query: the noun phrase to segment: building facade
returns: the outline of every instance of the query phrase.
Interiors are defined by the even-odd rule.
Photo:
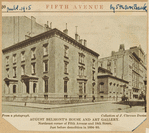
[[[146,62],[145,60],[146,56],[144,52],[140,46],[139,47],[135,46],[136,47],[132,47],[126,51],[124,45],[122,44],[117,52],[113,51],[111,52],[111,56],[100,59],[98,64],[99,66],[104,68],[107,69],[113,73],[113,76],[115,76],[121,79],[125,80],[129,82],[128,87],[128,98],[131,99],[138,99],[140,94],[143,92],[145,92],[144,80],[146,76],[147,72],[146,66],[145,63]]]
[[[98,92],[98,99],[105,100],[111,100],[118,101],[122,99],[120,98],[124,95],[128,96],[128,81],[126,81],[122,79],[112,75],[112,73],[108,70],[104,68],[100,67],[98,69],[98,78],[97,76],[98,82],[97,90]]]
[[[76,99],[86,99],[94,95],[96,98],[97,92],[97,68],[98,58],[99,54],[86,47],[86,41],[79,38],[78,34],[75,34],[75,39],[71,38],[68,34],[68,30],[66,29],[62,32],[57,29],[51,29],[47,30],[47,31],[25,40],[17,43],[13,45],[2,50],[3,54],[2,59],[3,57],[3,89],[2,93],[4,98],[14,100],[20,100],[27,99],[25,100],[33,99],[31,100],[58,99],[56,98],[65,99],[69,98],[71,99],[75,98]]]
[[[2,42],[3,46],[1,47],[5,48],[12,45],[13,44],[15,44],[24,40],[30,37],[32,37],[42,33],[48,30],[49,29],[51,28],[49,27],[48,26],[48,22],[43,26],[40,24],[36,22],[36,18],[32,16],[30,17],[32,18],[29,18],[25,16],[6,16],[2,17]],[[50,25],[51,27],[51,24]]]

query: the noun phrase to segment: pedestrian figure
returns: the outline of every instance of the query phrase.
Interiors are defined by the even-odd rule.
[[[26,101],[24,105],[25,107],[26,105]]]

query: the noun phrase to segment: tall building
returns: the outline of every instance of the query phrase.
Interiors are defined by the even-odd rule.
[[[141,93],[145,91],[144,81],[147,71],[145,63],[145,54],[140,45],[138,48],[137,46],[133,47],[130,47],[130,49],[125,50],[125,48],[123,44],[121,44],[118,51],[117,52],[113,51],[112,50],[111,55],[112,56],[99,59],[98,64],[98,66],[102,67],[112,72],[114,76],[127,81],[129,82],[128,87],[128,97],[131,99],[137,99]]]
[[[24,40],[30,37],[32,37],[44,32],[51,28],[51,27],[48,26],[48,22],[43,26],[40,24],[36,22],[36,18],[32,16],[31,15],[31,19],[25,16],[5,16],[3,17],[2,18],[2,42],[3,46],[1,47],[5,48],[12,45],[13,44],[15,44]],[[51,24],[50,22],[50,26],[52,26]]]
[[[24,100],[22,99],[37,101],[37,100],[52,99],[68,99],[66,98],[75,99],[88,99],[94,95],[96,98],[97,92],[97,68],[98,58],[99,54],[88,48],[87,47],[87,41],[80,38],[76,32],[75,39],[71,38],[68,34],[68,29],[66,29],[62,32],[56,28],[54,29],[49,28],[47,31],[32,37],[26,38],[26,40],[21,41],[17,43],[2,50],[3,54],[2,56],[3,60],[3,98],[10,100]]]

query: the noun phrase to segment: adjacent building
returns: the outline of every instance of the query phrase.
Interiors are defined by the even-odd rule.
[[[124,95],[128,96],[128,81],[122,79],[115,76],[114,77],[112,73],[110,73],[112,72],[104,68],[100,67],[98,67],[98,74],[97,78],[98,82],[97,90],[98,94],[98,99],[103,100],[113,100],[117,101],[122,99],[120,98]]]
[[[47,31],[34,36],[30,36],[19,42],[6,48],[2,49],[3,55],[2,54],[3,62],[3,90],[2,88],[3,98],[10,100],[29,100],[33,100],[56,99],[54,100],[61,99],[86,99],[90,98],[94,95],[96,98],[97,94],[97,88],[98,58],[99,54],[88,48],[87,47],[87,41],[80,38],[76,32],[75,36],[75,40],[68,35],[68,31],[66,28],[63,32],[55,28],[56,29],[49,28],[47,24]],[[21,18],[18,19],[21,21]]]
[[[144,80],[146,76],[147,71],[145,61],[146,56],[144,52],[141,47],[142,46],[136,47],[138,46],[132,47],[130,47],[130,49],[125,50],[125,48],[123,44],[121,44],[118,51],[117,52],[113,51],[112,50],[111,55],[112,56],[99,59],[98,63],[98,67],[99,66],[108,70],[113,73],[113,76],[118,78],[124,81],[128,81],[128,88],[127,92],[124,93],[127,94],[128,94],[128,98],[131,99],[138,99],[140,94],[143,92],[145,92]],[[120,83],[115,83],[116,85],[116,86]]]

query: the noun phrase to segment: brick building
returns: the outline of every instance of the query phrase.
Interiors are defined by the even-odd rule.
[[[68,34],[68,30],[66,28],[62,33],[60,30],[51,28],[47,25],[45,30],[48,30],[32,37],[22,38],[27,34],[19,34],[19,39],[20,41],[2,50],[3,54],[2,56],[3,62],[3,90],[2,88],[3,97],[9,99],[14,100],[31,99],[35,101],[37,99],[48,99],[57,98],[68,99],[66,98],[86,99],[95,95],[96,98],[97,92],[97,68],[98,58],[99,54],[86,47],[87,43],[86,40],[81,39],[77,33],[75,35],[75,39],[71,38]],[[7,43],[6,39],[4,34],[3,42]],[[24,19],[23,17],[20,17],[19,20]]]
[[[112,56],[99,59],[98,64],[98,66],[102,67],[106,69],[107,69],[113,73],[113,76],[115,76],[121,79],[125,80],[129,82],[128,87],[128,97],[131,99],[137,99],[141,93],[145,91],[144,80],[146,76],[147,72],[145,61],[146,56],[144,52],[140,46],[139,47],[135,46],[136,47],[130,47],[130,49],[125,50],[125,48],[123,44],[121,44],[118,52],[112,51],[111,54],[111,55]]]

